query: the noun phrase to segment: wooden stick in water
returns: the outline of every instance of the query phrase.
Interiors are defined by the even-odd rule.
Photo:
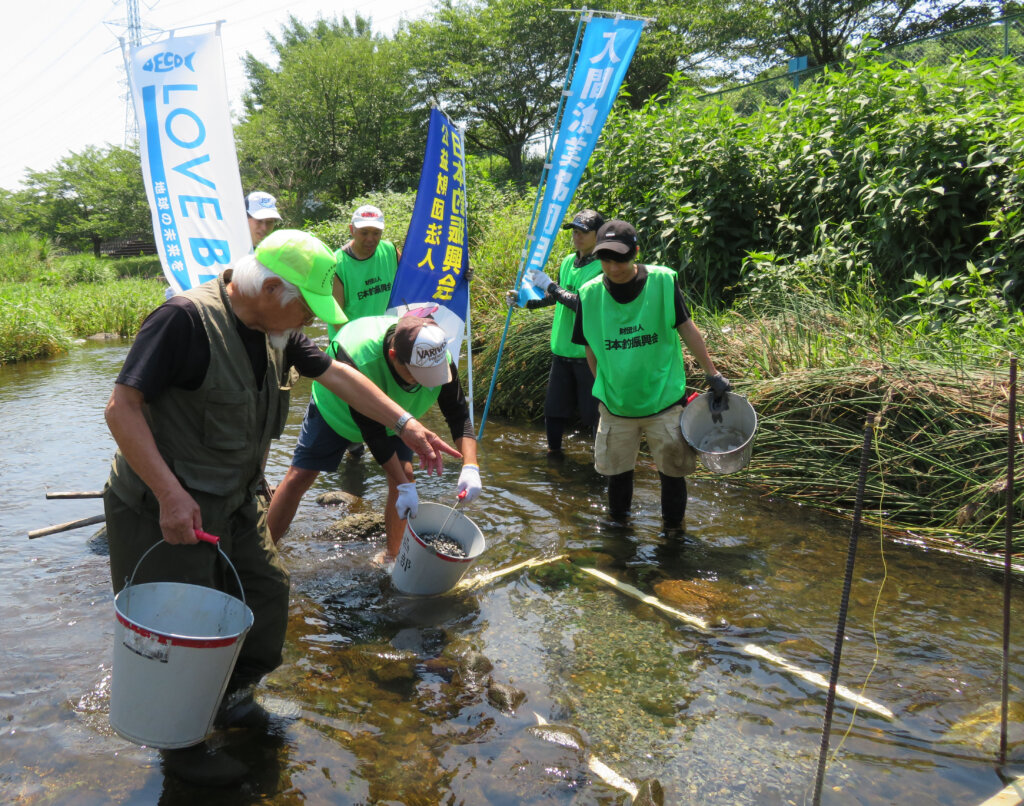
[[[105,515],[100,514],[43,528],[27,532],[29,539],[32,539],[55,533],[66,531],[86,526],[105,522]]]
[[[48,499],[74,499],[101,498],[103,495],[103,490],[98,491],[77,491],[55,492],[46,492],[45,497]]]

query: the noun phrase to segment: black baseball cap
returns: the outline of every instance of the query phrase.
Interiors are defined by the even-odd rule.
[[[635,228],[630,224],[622,220],[614,219],[603,224],[598,231],[594,251],[606,251],[622,255],[628,255],[636,251],[637,245],[637,236]]]
[[[584,232],[590,232],[598,230],[605,222],[604,218],[596,211],[591,209],[586,209],[578,212],[571,221],[562,225],[563,230],[575,229]]]

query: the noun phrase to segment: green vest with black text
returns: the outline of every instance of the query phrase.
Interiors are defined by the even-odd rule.
[[[554,355],[569,358],[585,358],[585,348],[581,345],[574,344],[571,339],[575,321],[575,312],[563,304],[556,304],[552,325],[551,338],[551,350]],[[564,259],[559,270],[558,284],[566,291],[576,294],[585,283],[596,277],[601,275],[601,263],[596,258],[579,268],[575,267],[576,254],[572,253]]]
[[[364,317],[383,315],[387,309],[392,287],[397,270],[397,250],[392,242],[382,240],[378,244],[374,254],[365,260],[354,259],[342,249],[338,249],[335,254],[337,262],[335,270],[344,287],[345,303],[344,312],[350,322]],[[338,332],[338,328],[328,325],[328,335],[331,339]]]
[[[592,394],[603,403],[612,414],[625,417],[641,417],[653,415],[680,401],[684,395],[686,380],[680,338],[674,326],[675,318],[674,289],[676,274],[666,267],[647,266],[648,277],[638,298],[626,304],[617,303],[605,288],[602,276],[584,285],[580,291],[584,335],[596,358],[597,370]]]
[[[417,418],[430,409],[439,396],[441,387],[425,387],[418,385],[410,391],[404,389],[391,370],[384,352],[384,343],[388,330],[398,322],[396,316],[369,316],[346,324],[325,351],[332,357],[337,356],[339,344],[352,359],[357,369],[383,391],[386,396]],[[362,442],[363,438],[348,405],[320,383],[314,382],[312,386],[313,399],[325,422],[339,435],[352,442]],[[394,430],[388,429],[390,435]]]

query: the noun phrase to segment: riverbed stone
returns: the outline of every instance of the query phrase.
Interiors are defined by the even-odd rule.
[[[322,493],[316,497],[316,503],[326,506],[346,505],[344,506],[352,507],[361,503],[362,499],[352,494],[342,490],[333,490]]]
[[[369,540],[379,538],[385,534],[384,514],[373,512],[375,513],[354,513],[336,521],[315,535],[319,538],[332,539],[336,540],[355,539]]]
[[[526,693],[508,684],[495,681],[491,681],[487,688],[487,699],[497,709],[508,714],[513,714],[526,699]]]
[[[990,752],[1000,744],[1001,722],[1001,702],[992,700],[962,719],[958,720],[942,738],[942,741],[971,746],[981,752]],[[1024,749],[1024,701],[1008,701],[1007,733],[1007,749],[1016,757],[1018,750]]]
[[[659,581],[654,587],[657,596],[669,604],[691,613],[713,620],[723,619],[727,613],[736,613],[739,609],[736,596],[729,593],[721,585],[703,580],[672,580]]]
[[[664,794],[663,789],[660,783],[657,779],[647,779],[639,785],[637,794],[632,801],[632,806],[664,806]]]

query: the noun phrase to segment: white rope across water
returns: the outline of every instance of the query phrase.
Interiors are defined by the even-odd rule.
[[[1024,803],[1024,777],[1015,780],[997,794],[981,803],[979,806],[1019,806],[1019,804]]]
[[[673,608],[658,599],[593,568],[578,566],[580,570],[602,581],[623,593],[658,609],[705,632],[710,632],[706,621],[699,617]],[[825,677],[813,671],[802,669],[769,651],[750,643],[737,647],[747,654],[769,662],[802,679],[826,690],[830,687]],[[868,699],[841,685],[836,687],[836,695],[888,719],[895,719],[895,714],[885,706]]]
[[[583,566],[575,566],[581,571],[600,580],[617,590],[695,628],[704,634],[711,634],[712,630],[704,618],[674,608],[657,598],[594,568]],[[751,643],[736,645],[738,649],[751,656],[770,663],[797,677],[825,690],[829,689],[829,682],[824,676],[816,672],[800,668],[775,653]],[[473,589],[523,569],[540,566],[567,559],[567,555],[559,555],[549,558],[532,558],[507,567],[475,576],[458,584],[455,590],[464,591]],[[836,696],[848,701],[887,719],[894,720],[896,715],[887,707],[865,697],[842,685],[836,685]],[[728,643],[723,635],[722,640]]]
[[[588,768],[604,782],[629,794],[631,798],[635,799],[639,791],[638,787],[631,781],[625,778],[609,767],[594,756],[588,754]],[[545,718],[535,712],[533,712],[538,724],[542,726],[549,724]]]

